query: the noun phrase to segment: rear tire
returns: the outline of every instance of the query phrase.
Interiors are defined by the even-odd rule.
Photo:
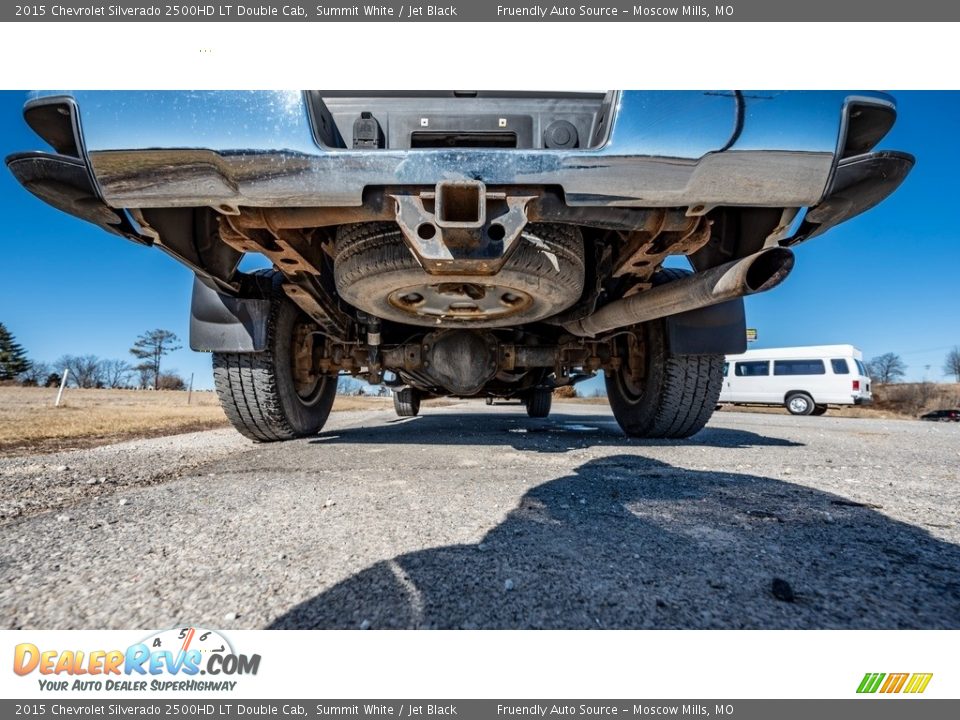
[[[489,396],[485,398],[485,403],[486,405],[491,406],[495,403],[493,397]]]
[[[811,396],[805,393],[791,393],[785,400],[785,407],[792,415],[804,416],[813,414],[816,408],[816,406]]]
[[[723,382],[723,355],[683,355],[670,353],[667,346],[665,322],[657,321],[645,324],[636,330],[637,334],[623,335],[617,341],[622,366],[606,378],[607,395],[616,420],[628,436],[640,438],[687,438],[700,431],[714,412]]]
[[[314,435],[322,428],[329,415],[336,394],[337,378],[332,376],[321,377],[309,388],[297,387],[293,370],[293,345],[296,325],[310,321],[286,296],[279,287],[283,277],[276,273],[272,280],[271,311],[268,320],[266,350],[256,353],[212,353],[215,386],[224,412],[237,431],[254,441],[263,442],[286,440]]]
[[[524,400],[528,416],[532,418],[545,418],[549,416],[552,404],[552,391],[549,389],[536,388]]]
[[[419,391],[414,388],[407,387],[394,392],[393,397],[395,411],[398,416],[403,417],[413,417],[419,414],[421,399]]]
[[[723,355],[675,355],[667,351],[664,324],[658,321],[646,330],[645,376],[638,377],[632,373],[624,355],[624,364],[606,379],[607,393],[614,416],[627,436],[640,438],[687,438],[703,429],[716,407],[723,380]]]
[[[811,413],[811,415],[816,416],[821,416],[825,414],[828,410],[828,406],[824,405],[816,405],[814,409]]]

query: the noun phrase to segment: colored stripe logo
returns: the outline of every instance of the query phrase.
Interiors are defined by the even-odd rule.
[[[856,691],[859,694],[871,694],[875,693],[888,694],[902,693],[907,694],[919,694],[924,692],[933,676],[933,673],[871,673],[867,672],[864,676]]]

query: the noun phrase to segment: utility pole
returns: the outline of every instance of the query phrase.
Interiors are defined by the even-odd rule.
[[[64,389],[67,382],[69,372],[69,368],[65,368],[63,372],[61,383],[58,391],[55,403],[55,407],[59,407],[61,403],[61,400]]]
[[[191,373],[189,384],[188,393],[188,398],[187,402],[188,406],[191,403],[192,391],[194,379],[194,373]]]

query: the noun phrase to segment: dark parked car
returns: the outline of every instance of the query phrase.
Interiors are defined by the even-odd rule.
[[[925,414],[920,417],[920,420],[946,422],[960,422],[960,410],[956,409],[943,409],[930,412]]]

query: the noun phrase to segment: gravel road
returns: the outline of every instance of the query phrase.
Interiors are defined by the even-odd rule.
[[[336,413],[319,437],[284,444],[254,445],[228,429],[129,442],[97,449],[0,460],[0,625],[5,628],[161,628],[186,623],[216,628],[960,628],[960,425],[719,412],[704,431],[688,441],[628,441],[603,406],[557,405],[548,420],[529,420],[519,406],[464,403],[403,420],[384,410]]]

